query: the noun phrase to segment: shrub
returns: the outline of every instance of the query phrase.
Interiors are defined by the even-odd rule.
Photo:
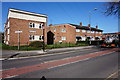
[[[2,44],[2,49],[9,50],[17,50],[19,48],[16,46],[10,46],[3,43]]]
[[[35,42],[31,42],[29,46],[34,47],[42,47],[43,46],[43,42],[37,41],[33,41]]]

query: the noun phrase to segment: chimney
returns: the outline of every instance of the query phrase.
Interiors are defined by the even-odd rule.
[[[52,24],[49,24],[49,26],[52,26]]]
[[[80,22],[80,26],[82,26],[82,22]]]
[[[96,29],[98,29],[98,25],[96,25]]]
[[[88,24],[88,27],[90,27],[90,24]]]

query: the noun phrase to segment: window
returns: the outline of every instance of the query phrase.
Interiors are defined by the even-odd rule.
[[[61,29],[61,32],[66,32],[66,29]]]
[[[42,29],[43,28],[43,24],[41,24],[43,23],[39,24],[39,29]]]
[[[66,40],[66,37],[62,37],[62,40]]]
[[[29,27],[32,28],[42,29],[43,27],[43,23],[39,24],[40,23],[29,23]]]
[[[91,31],[91,33],[94,33],[94,31]]]
[[[8,25],[8,29],[10,27],[10,23],[8,21],[7,27]]]
[[[82,40],[85,41],[86,39],[86,37],[82,37]]]
[[[10,29],[8,29],[8,34],[10,34]]]
[[[29,23],[29,27],[32,28],[36,27],[35,26],[35,23]]]
[[[30,35],[29,38],[29,40],[34,40],[35,39],[34,35]]]
[[[56,28],[54,28],[54,32],[56,32]]]
[[[82,30],[82,32],[86,32],[86,30]]]
[[[7,37],[8,41],[10,40],[10,36],[8,34],[8,39]]]
[[[97,30],[96,33],[97,34],[98,34]]]
[[[39,37],[39,40],[43,40],[44,38],[43,34],[42,36],[41,34]]]
[[[29,27],[32,28],[32,23],[29,23]]]
[[[99,32],[99,34],[102,34],[102,32]]]
[[[76,29],[76,32],[80,32],[80,29]]]
[[[90,30],[87,30],[87,33],[90,33]]]
[[[82,37],[80,36],[76,36],[76,41],[82,40]]]

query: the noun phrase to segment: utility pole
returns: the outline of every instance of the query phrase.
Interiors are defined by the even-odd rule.
[[[91,25],[91,11],[89,11],[89,24]],[[91,36],[90,38],[90,46],[91,44]],[[94,11],[98,9],[96,8],[94,8]],[[91,33],[91,27],[90,28],[90,35]]]

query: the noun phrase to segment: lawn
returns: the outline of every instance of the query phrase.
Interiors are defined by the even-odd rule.
[[[48,49],[59,48],[72,47],[84,46],[88,46],[88,44],[86,43],[79,43],[75,44],[69,43],[60,43],[62,44],[58,43],[60,44],[47,45],[45,45],[45,49]],[[24,45],[26,46],[20,46],[20,50],[26,50],[24,51],[35,50],[40,50],[44,48],[42,47],[34,47],[28,46]],[[0,44],[0,46],[1,46],[3,50],[18,50],[18,47],[16,46],[9,46],[5,44]]]

